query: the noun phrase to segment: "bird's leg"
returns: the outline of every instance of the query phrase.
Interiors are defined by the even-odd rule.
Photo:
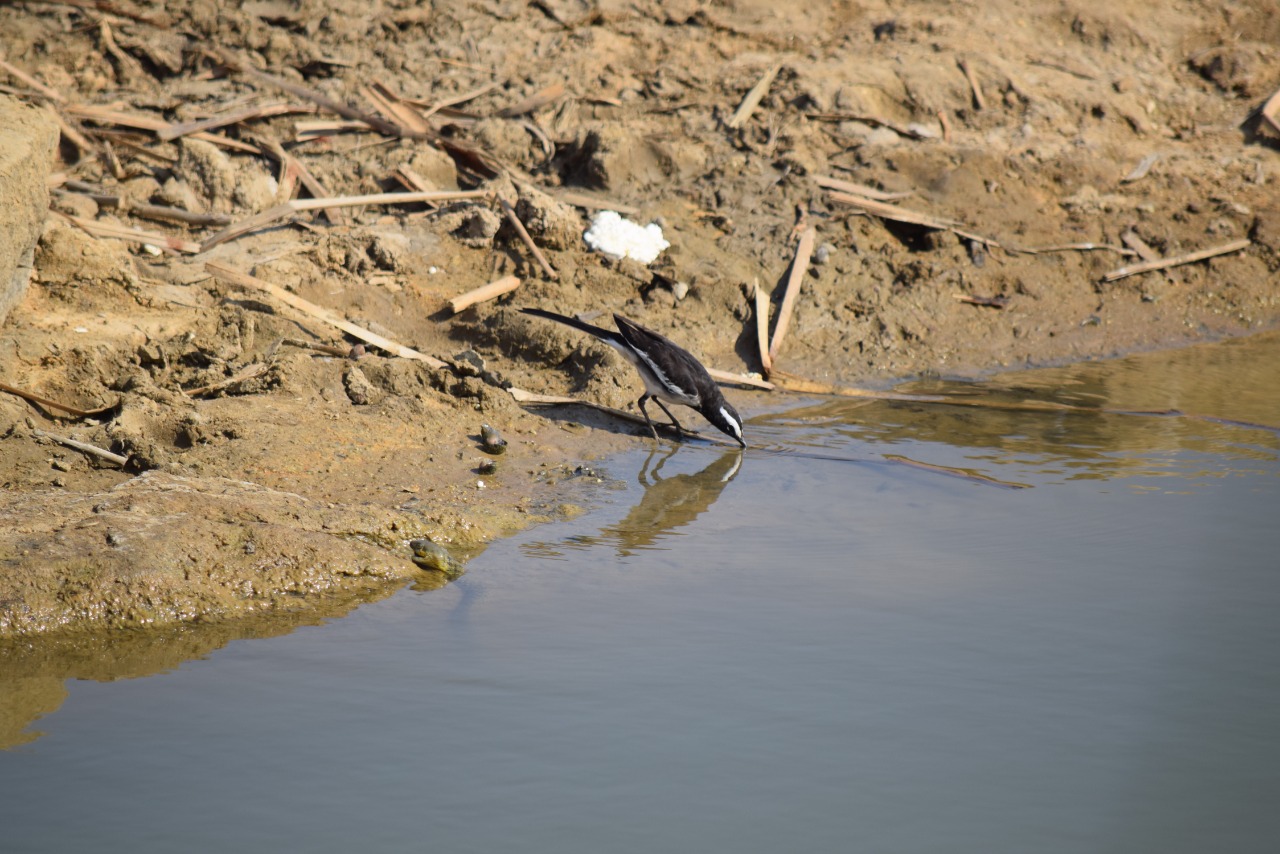
[[[671,412],[659,398],[654,397],[655,402],[657,402],[660,408],[666,413],[677,430],[678,433],[683,432],[683,428],[682,427]]]
[[[655,440],[659,439],[656,430],[656,429],[651,419],[646,410],[645,403],[652,396],[646,393],[639,398],[638,405],[644,417],[647,425],[648,425]],[[662,405],[660,401],[658,405]]]

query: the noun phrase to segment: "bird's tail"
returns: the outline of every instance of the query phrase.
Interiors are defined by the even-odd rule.
[[[521,313],[544,318],[566,325],[599,338],[607,342],[612,342],[621,338],[617,332],[590,324],[572,317],[536,308],[520,308]]]

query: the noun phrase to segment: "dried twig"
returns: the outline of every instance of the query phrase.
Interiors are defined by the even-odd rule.
[[[53,441],[57,443],[108,461],[123,467],[128,463],[128,458],[87,443],[36,429],[32,431],[35,436]]]
[[[65,112],[77,118],[102,124],[108,124],[152,132],[156,132],[169,127],[170,123],[155,117],[128,113],[97,106],[82,104],[71,104],[64,108]],[[248,153],[257,153],[258,149],[251,144],[217,134],[201,132],[190,135],[194,138],[213,143],[226,148]]]
[[[742,385],[767,390],[774,390],[774,385],[766,380],[754,375],[730,372],[708,367],[707,371],[710,376],[718,382]]]
[[[60,410],[78,418],[95,416],[112,410],[116,404],[90,410],[86,410],[60,403],[36,394],[4,383],[0,383],[0,391],[9,393],[45,407]]]
[[[974,72],[971,67],[965,59],[962,57],[957,59],[957,64],[965,76],[971,88],[975,108],[979,111],[985,109],[986,103],[980,85]]]
[[[481,287],[471,290],[448,301],[452,313],[456,314],[478,303],[493,299],[515,290],[521,285],[521,281],[517,276],[509,275]]]
[[[936,138],[936,134],[923,132],[896,122],[871,115],[856,113],[806,113],[804,117],[811,121],[839,122],[854,121],[874,127],[884,127],[903,137],[916,140],[922,140]]]
[[[362,91],[368,99],[372,102],[386,115],[416,134],[425,136],[433,133],[433,127],[415,108],[403,102],[385,85],[376,82],[370,87],[365,87]]]
[[[198,120],[169,125],[163,129],[157,130],[156,135],[161,141],[170,141],[190,134],[202,132],[255,119],[295,113],[307,113],[315,111],[311,108],[282,103],[278,103],[246,108]]]
[[[857,206],[876,216],[901,222],[942,230],[952,230],[959,224],[955,221],[933,216],[850,193],[831,190],[828,195],[834,201]]]
[[[949,143],[952,141],[952,129],[951,124],[946,112],[940,109],[936,112],[942,131],[943,141]]]
[[[566,90],[563,84],[557,83],[543,89],[520,101],[498,111],[495,116],[505,118],[511,118],[531,113],[544,106],[551,103],[564,95]]]
[[[330,98],[311,88],[259,70],[231,51],[219,48],[211,48],[212,55],[229,68],[250,78],[259,83],[274,87],[310,101],[336,114],[362,122],[375,130],[390,136],[428,138],[435,134],[417,134],[402,126]]]
[[[201,252],[250,232],[287,218],[295,213],[311,210],[324,210],[336,207],[380,204],[402,204],[488,197],[488,191],[442,191],[374,194],[312,199],[294,199],[253,215],[228,227],[203,242]]]
[[[1132,250],[1144,261],[1155,261],[1159,260],[1159,254],[1153,249],[1131,228],[1121,234],[1120,238],[1122,242]]]
[[[744,98],[728,123],[729,128],[736,129],[747,121],[769,89],[782,66],[782,62],[774,62],[765,72]]]
[[[1269,123],[1274,130],[1280,133],[1280,89],[1273,93],[1264,104],[1260,111],[1262,118]]]
[[[1223,245],[1201,250],[1170,258],[1144,262],[1123,267],[1107,273],[1103,276],[1103,281],[1110,282],[1133,275],[1196,262],[1217,256],[1242,250],[1251,245],[1251,239],[1243,238]]]
[[[439,369],[447,367],[445,362],[393,341],[340,318],[327,309],[299,297],[271,283],[217,262],[206,262],[205,268],[211,275],[240,286],[250,288],[265,293],[294,308],[310,315],[368,343],[401,357],[422,361],[434,368]]]
[[[778,354],[788,329],[795,300],[804,276],[807,272],[816,237],[816,229],[810,226],[801,235],[785,286],[784,294],[769,350],[770,363],[776,363]]]
[[[558,276],[532,238],[512,207],[506,200],[499,197],[498,201],[504,213],[522,240],[530,250],[545,274],[552,280],[557,280]]]
[[[46,98],[57,103],[62,103],[66,99],[59,93],[17,67],[4,60],[3,54],[0,54],[0,69],[6,72]]]
[[[877,201],[888,202],[896,201],[914,195],[910,192],[893,192],[885,191],[866,185],[829,176],[818,175],[814,177],[814,182],[825,189],[845,192]]]
[[[758,349],[763,372],[766,377],[770,374],[772,367],[772,360],[769,353],[768,336],[769,296],[756,278],[753,283],[757,338]]]
[[[965,303],[972,305],[1002,309],[1008,305],[1009,301],[1007,297],[1000,296],[994,297],[976,296],[960,293],[953,293],[953,298]]]
[[[188,396],[199,397],[209,393],[233,386],[266,373],[270,367],[268,363],[255,362],[242,368],[232,376],[204,386],[183,390]]]
[[[94,237],[117,239],[155,246],[172,251],[193,254],[201,251],[201,243],[154,232],[147,232],[119,225],[93,221],[55,210],[54,212],[63,217]]]

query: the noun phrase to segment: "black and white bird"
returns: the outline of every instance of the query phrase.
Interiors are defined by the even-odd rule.
[[[613,315],[618,331],[613,331],[567,316],[535,308],[522,308],[522,313],[540,317],[564,324],[598,338],[616,349],[636,367],[647,391],[639,398],[638,406],[656,440],[657,432],[645,408],[646,401],[653,398],[678,430],[683,429],[664,402],[686,405],[699,412],[707,421],[745,447],[741,418],[733,406],[726,401],[717,385],[705,368],[692,354],[667,338],[638,324],[619,314]]]

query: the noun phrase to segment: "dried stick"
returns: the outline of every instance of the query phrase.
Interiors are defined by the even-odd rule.
[[[1280,89],[1273,93],[1264,104],[1260,111],[1262,118],[1266,120],[1275,131],[1280,132]]]
[[[395,137],[424,137],[399,125],[330,98],[310,88],[259,70],[228,50],[213,47],[211,54],[228,67],[256,81],[285,91],[314,103],[343,117],[359,121],[384,134]]]
[[[64,102],[65,98],[59,93],[28,74],[21,69],[11,64],[4,59],[3,54],[0,54],[0,68],[29,87],[35,90],[48,99],[56,103]]]
[[[736,384],[767,390],[774,390],[774,385],[766,380],[747,374],[729,372],[707,367],[707,373],[718,382]]]
[[[296,199],[288,203],[298,211],[369,205],[387,205],[485,198],[491,194],[486,190],[471,190],[469,191],[435,191],[396,193],[383,193],[349,196],[340,196],[321,199]]]
[[[170,126],[169,122],[150,116],[130,114],[107,108],[81,104],[71,104],[64,108],[67,113],[78,118],[103,124],[111,124],[138,130],[157,132]],[[258,149],[251,144],[220,135],[204,132],[190,134],[194,138],[213,143],[226,148],[248,153],[258,153]]]
[[[183,390],[186,395],[193,397],[202,396],[211,392],[223,389],[264,374],[271,366],[266,363],[255,362],[239,370],[232,376],[204,386]]]
[[[532,238],[512,207],[506,200],[499,197],[498,200],[507,218],[515,229],[522,240],[530,250],[545,274],[552,280],[557,280],[558,276]]]
[[[972,69],[964,58],[959,58],[957,61],[959,67],[965,76],[971,88],[975,107],[980,111],[985,109],[986,103],[979,83],[975,74]]]
[[[929,215],[846,192],[831,191],[827,194],[834,201],[857,206],[876,216],[901,222],[942,230],[951,230],[957,225],[955,221]]]
[[[896,201],[911,196],[913,192],[887,192],[866,185],[829,176],[820,176],[814,176],[815,183],[827,190],[841,191],[877,201],[888,202]]]
[[[471,290],[448,301],[452,313],[456,314],[478,303],[493,299],[515,290],[521,285],[521,281],[517,276],[509,275],[481,287]]]
[[[362,92],[379,110],[416,134],[425,135],[433,132],[432,126],[416,109],[404,103],[388,88],[380,83],[375,82],[371,87],[363,87]]]
[[[557,83],[543,89],[536,93],[516,103],[497,111],[496,117],[511,118],[533,112],[563,96],[566,90],[563,84]]]
[[[1243,238],[1220,246],[1196,251],[1175,257],[1139,263],[1120,268],[1107,273],[1103,277],[1103,281],[1110,282],[1133,275],[1196,262],[1217,256],[1242,250],[1251,245],[1251,239]]]
[[[90,410],[86,410],[60,403],[33,393],[4,383],[0,383],[0,391],[9,393],[45,407],[59,410],[79,418],[94,416],[107,412],[114,408],[115,404]]]
[[[76,225],[87,233],[95,237],[117,239],[156,246],[176,252],[195,254],[202,251],[200,243],[159,233],[141,231],[117,225],[92,221],[56,210],[53,211]]]
[[[247,108],[199,120],[170,125],[156,132],[156,136],[163,141],[170,141],[189,134],[201,132],[240,123],[251,119],[264,118],[298,112],[312,112],[311,109],[283,103],[279,103]]]
[[[736,129],[747,121],[769,89],[782,66],[782,62],[774,62],[765,72],[744,98],[728,123],[729,128]]]
[[[769,353],[768,336],[769,297],[759,283],[758,279],[753,282],[758,350],[764,374],[768,376],[772,368],[772,360]]]
[[[220,244],[288,217],[295,213],[311,210],[325,210],[338,207],[374,204],[400,204],[488,197],[488,191],[432,191],[428,192],[390,193],[311,199],[294,199],[258,213],[230,226],[206,240],[199,251],[205,251]]]
[[[87,443],[43,431],[38,429],[33,431],[33,435],[50,440],[63,445],[103,459],[123,467],[128,463],[128,458]]]
[[[204,269],[212,275],[239,286],[253,289],[265,293],[294,308],[310,315],[368,343],[401,357],[422,361],[436,369],[447,368],[445,362],[398,343],[349,322],[337,316],[329,310],[301,298],[271,283],[217,262],[207,262]]]
[[[785,287],[786,288],[769,350],[769,356],[771,363],[775,362],[788,329],[795,300],[808,267],[816,238],[816,229],[810,225],[801,235]]]

